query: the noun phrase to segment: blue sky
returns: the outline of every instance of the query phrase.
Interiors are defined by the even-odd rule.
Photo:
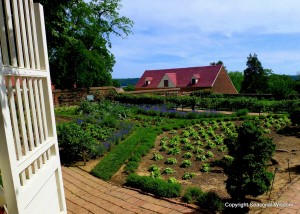
[[[243,71],[246,67],[247,56],[251,53],[256,53],[264,68],[272,69],[277,74],[286,74],[295,75],[300,73],[300,0],[294,0],[178,0],[122,0],[122,7],[119,13],[134,21],[133,33],[125,39],[112,37],[112,52],[116,58],[116,63],[114,67],[113,78],[133,78],[140,77],[145,70],[184,67],[205,66],[212,62],[222,60],[229,71]]]

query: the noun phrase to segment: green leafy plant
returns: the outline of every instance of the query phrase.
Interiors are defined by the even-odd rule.
[[[166,162],[164,163],[167,164],[173,165],[177,163],[177,162],[176,158],[167,158]]]
[[[193,150],[194,154],[201,154],[205,151],[201,148],[199,147],[196,147],[194,151]]]
[[[153,157],[152,160],[157,161],[162,160],[164,158],[161,154],[157,153],[153,153]]]
[[[187,152],[185,153],[184,153],[182,157],[187,159],[192,158],[193,155],[191,154],[193,153]]]
[[[196,140],[195,145],[199,146],[203,146],[204,145],[203,142],[199,141],[197,141]]]
[[[209,150],[206,154],[207,157],[209,158],[214,157],[214,154],[210,151]]]
[[[190,160],[183,160],[180,166],[184,168],[192,167],[191,166],[192,164]]]
[[[207,149],[212,149],[216,147],[216,144],[214,143],[210,140],[206,143],[208,144],[204,147]]]
[[[205,193],[202,190],[196,187],[188,187],[185,192],[184,197],[183,195],[182,200],[186,203],[196,203],[198,201],[199,197],[200,197]]]
[[[160,168],[156,165],[154,164],[150,166],[148,170],[150,172],[156,171],[160,171]]]
[[[214,192],[210,191],[211,192],[204,193],[197,198],[197,202],[195,203],[197,204],[202,208],[214,211],[222,211],[224,208],[224,203],[220,197]]]
[[[160,179],[161,178],[161,174],[160,171],[151,171],[150,173],[150,177],[156,179]]]
[[[183,144],[182,150],[186,150],[185,151],[189,150],[193,150],[194,148],[194,146],[192,144],[188,143],[184,145]]]
[[[212,169],[211,168],[209,163],[204,163],[201,168],[200,171],[203,172],[208,172]]]
[[[185,144],[190,143],[190,140],[187,138],[182,138],[181,141],[181,143]]]
[[[194,173],[185,172],[182,178],[184,180],[188,180],[194,178],[196,174]]]
[[[196,158],[196,160],[201,161],[206,161],[207,159],[208,158],[204,155],[197,155]]]
[[[175,147],[170,149],[169,150],[168,154],[170,155],[174,155],[179,154],[181,153],[181,149],[179,147]]]
[[[164,151],[168,151],[169,149],[170,148],[166,145],[164,145],[159,149],[161,150],[158,150],[163,152]]]
[[[177,179],[173,177],[171,177],[166,181],[169,183],[178,183]]]
[[[167,174],[167,175],[175,173],[175,170],[169,167],[168,167],[164,169],[162,173],[163,174]]]
[[[141,189],[143,191],[148,192],[161,197],[172,198],[180,196],[182,188],[180,184],[176,183],[170,183],[166,181],[159,179],[154,179],[150,177],[146,176],[139,176],[135,174],[130,174],[127,179],[125,185],[135,188]]]

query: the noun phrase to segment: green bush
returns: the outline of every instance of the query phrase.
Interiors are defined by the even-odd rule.
[[[239,117],[248,115],[249,111],[248,109],[240,109],[236,111],[236,116]]]
[[[200,171],[203,172],[210,172],[211,168],[210,169],[210,164],[208,163],[204,163],[201,168]]]
[[[186,168],[191,167],[192,164],[190,160],[183,160],[180,166],[181,167]]]
[[[93,158],[99,156],[103,154],[105,150],[102,145],[97,142],[89,133],[84,131],[80,126],[74,123],[62,123],[57,125],[57,133],[58,141],[60,148],[60,155],[62,163],[67,163],[67,164],[83,160],[83,155],[85,152],[86,158]]]
[[[193,155],[191,154],[193,153],[187,152],[185,153],[184,153],[182,157],[186,159],[192,158]]]
[[[157,153],[153,153],[153,157],[152,160],[157,161],[162,160],[164,158],[161,154]]]
[[[220,197],[214,192],[210,191],[211,192],[204,193],[197,198],[197,204],[202,208],[203,208],[214,211],[222,211],[224,208],[224,203]]]
[[[169,167],[168,167],[164,169],[162,173],[163,174],[167,174],[167,175],[175,173],[175,170]]]
[[[139,176],[135,174],[130,174],[127,179],[125,185],[135,188],[140,189],[146,192],[151,193],[157,196],[169,198],[179,197],[181,193],[181,189],[182,189],[181,185],[177,183],[170,183],[166,181],[159,179],[154,179],[150,177],[144,176]]]
[[[199,199],[204,193],[201,189],[194,187],[188,187],[186,190],[186,191],[183,197],[182,196],[182,201],[184,201],[186,203],[196,203]]]
[[[183,180],[188,180],[194,178],[196,174],[194,173],[185,172],[183,176],[182,177]]]

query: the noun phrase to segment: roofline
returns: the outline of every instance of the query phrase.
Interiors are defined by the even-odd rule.
[[[180,69],[184,69],[199,68],[209,67],[216,66],[220,66],[220,65],[209,65],[207,66],[200,66],[188,67],[174,68],[159,69],[145,70],[145,72],[148,71],[159,71],[157,70],[161,71],[174,70]],[[223,67],[223,65],[221,65],[221,67]]]
[[[217,75],[216,76],[216,77],[211,87],[213,87],[215,83],[215,81],[216,81],[218,76],[219,76],[220,73],[222,68],[224,68],[226,73],[227,73],[227,74],[232,85],[236,92],[239,93],[232,82],[231,79],[226,71],[226,70],[223,65],[222,65]]]

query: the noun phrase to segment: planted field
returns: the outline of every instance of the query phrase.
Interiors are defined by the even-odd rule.
[[[228,196],[224,183],[227,177],[224,173],[224,167],[233,159],[228,154],[226,145],[224,143],[224,139],[236,136],[236,127],[242,122],[217,122],[213,120],[211,121],[205,121],[190,127],[183,129],[165,132],[158,137],[155,144],[155,148],[146,156],[143,159],[137,171],[138,175],[147,175],[156,178],[162,178],[171,182],[177,181],[185,186],[196,186],[205,191],[213,190],[217,192],[220,196],[224,197]],[[261,126],[263,126],[266,134],[279,139],[275,131],[287,125],[289,122],[286,118],[276,119],[269,117],[261,120]]]

